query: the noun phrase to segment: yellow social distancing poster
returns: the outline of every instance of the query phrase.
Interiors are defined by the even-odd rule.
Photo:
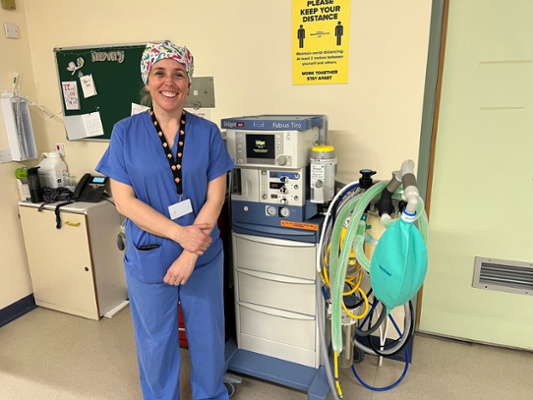
[[[292,0],[292,22],[293,76],[292,80],[293,84],[333,84],[348,83],[349,40],[350,24],[350,0]]]

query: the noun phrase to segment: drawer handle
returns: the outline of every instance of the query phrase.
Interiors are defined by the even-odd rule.
[[[243,274],[265,280],[283,283],[290,284],[310,285],[314,285],[315,281],[295,277],[283,276],[270,273],[261,272],[259,271],[245,270],[242,268],[237,268],[237,271]]]
[[[267,308],[252,304],[247,304],[242,302],[238,302],[239,306],[245,308],[267,315],[284,318],[285,319],[293,320],[314,321],[315,317],[307,315],[300,314],[271,308]]]
[[[82,223],[78,222],[65,221],[65,225],[67,225],[75,227],[79,227],[81,224]]]
[[[271,245],[293,249],[294,248],[311,248],[315,247],[315,244],[308,243],[302,242],[298,242],[297,244],[293,244],[286,240],[267,238],[255,237],[252,240],[252,236],[246,236],[238,234],[234,235],[242,240],[246,240],[253,243]]]

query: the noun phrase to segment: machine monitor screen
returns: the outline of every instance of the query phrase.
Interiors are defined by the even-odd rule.
[[[246,153],[248,158],[263,159],[268,159],[275,160],[275,136],[270,134],[247,134],[246,137]]]

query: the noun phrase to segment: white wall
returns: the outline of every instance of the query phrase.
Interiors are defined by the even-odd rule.
[[[60,47],[139,42],[166,38],[189,47],[195,58],[195,76],[214,76],[216,108],[211,110],[211,119],[219,124],[221,118],[261,114],[325,114],[329,115],[330,143],[336,147],[339,175],[344,180],[357,178],[359,169],[368,168],[378,171],[377,179],[389,179],[391,170],[396,170],[404,159],[411,158],[417,161],[430,20],[431,0],[373,1],[352,0],[349,75],[349,84],[339,85],[293,86],[291,80],[291,2],[284,0],[259,1],[239,0],[209,0],[195,1],[173,0],[94,0],[90,2],[67,0],[17,0],[18,9],[25,11],[36,99],[40,104],[57,113],[62,109],[55,67],[53,48]],[[106,143],[84,142],[66,142],[61,114],[52,121],[42,114],[35,113],[34,123],[40,127],[39,151],[50,151],[55,142],[65,142],[67,155],[65,160],[74,176],[92,171],[106,147]],[[21,244],[19,236],[10,243],[19,252],[13,261],[13,268],[26,272],[25,257],[21,255]],[[22,282],[6,281],[0,269],[0,293],[11,292]],[[13,219],[9,225],[1,228],[4,235],[15,230],[19,233],[18,221]],[[0,199],[3,204],[15,210],[16,195],[12,194],[9,200]],[[28,50],[17,41],[16,53],[29,57]],[[9,86],[9,76],[0,81],[0,87]],[[0,309],[9,304],[9,300],[0,298]],[[6,12],[2,12],[0,22],[7,22]]]
[[[530,210],[533,194],[532,172],[533,126],[533,50],[530,39],[533,34],[533,2],[526,0],[493,0],[488,8],[485,0],[451,0],[449,17],[440,114],[437,138],[428,248],[430,259],[428,274],[424,287],[420,328],[433,333],[516,347],[533,349],[533,296],[472,288],[475,256],[527,262],[533,262],[533,214]]]

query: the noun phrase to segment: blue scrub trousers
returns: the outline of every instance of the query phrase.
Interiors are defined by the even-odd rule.
[[[145,400],[179,400],[180,353],[178,327],[178,302],[180,300],[183,314],[191,364],[191,385],[193,400],[225,400],[229,399],[227,390],[222,382],[225,369],[224,349],[225,339],[223,289],[223,251],[209,264],[195,269],[185,285],[174,286],[163,283],[144,283],[126,269],[126,273],[137,351],[142,392]]]

